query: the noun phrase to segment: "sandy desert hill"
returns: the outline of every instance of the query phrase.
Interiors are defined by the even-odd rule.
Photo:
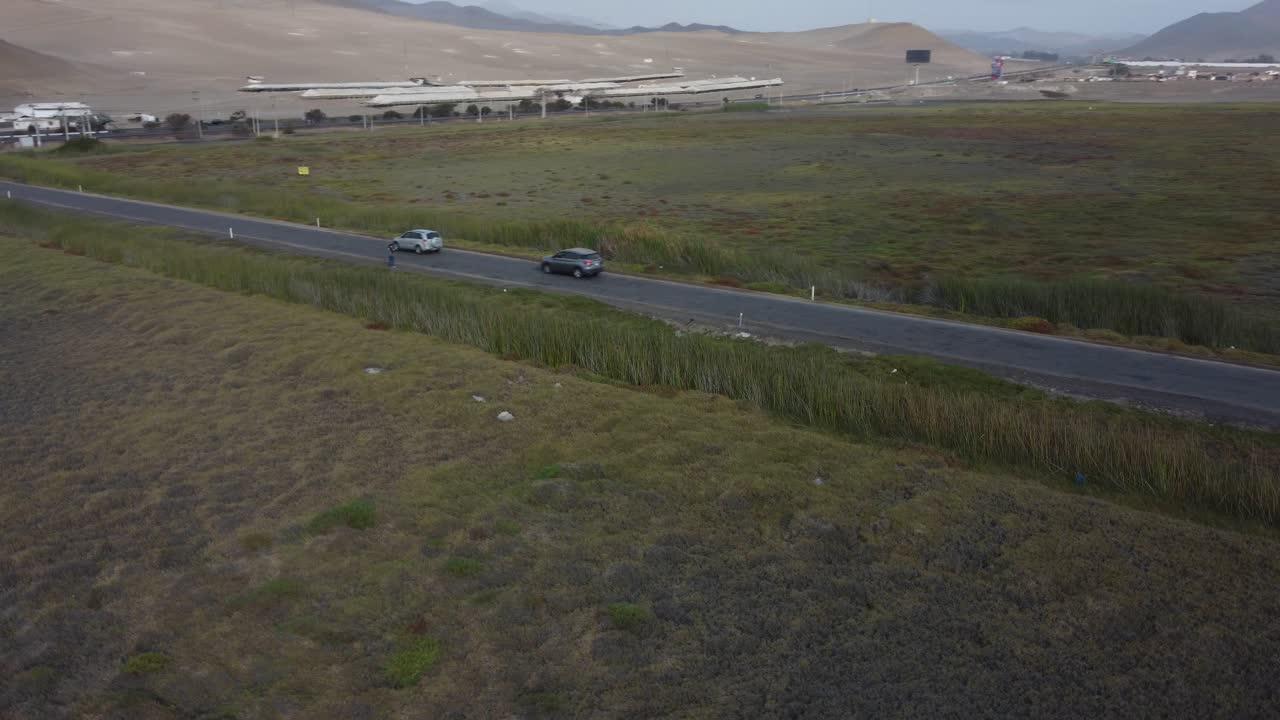
[[[0,39],[0,97],[20,97],[25,95],[33,88],[47,87],[59,93],[81,87],[84,83],[107,74],[104,70],[31,50]]]
[[[0,64],[0,107],[35,98],[55,100],[86,99],[109,113],[189,111],[201,104],[211,113],[228,113],[249,103],[235,91],[249,74],[264,76],[270,81],[318,81],[399,80],[414,76],[439,76],[446,80],[601,76],[682,66],[691,77],[738,74],[750,77],[782,76],[793,91],[902,83],[908,72],[902,53],[909,48],[934,48],[936,61],[921,78],[981,73],[988,61],[911,24],[865,24],[796,33],[659,33],[612,37],[476,30],[414,20],[311,0],[8,0],[2,38],[30,51],[67,61],[41,76],[30,72],[25,65]],[[275,98],[281,112],[296,111],[292,98]]]
[[[1136,58],[1148,57],[1219,60],[1232,59],[1249,59],[1261,54],[1280,55],[1280,0],[1264,0],[1257,4],[1238,12],[1201,13],[1167,27],[1141,42],[1123,51],[1125,55]]]

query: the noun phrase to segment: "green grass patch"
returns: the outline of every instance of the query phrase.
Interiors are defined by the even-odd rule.
[[[415,638],[408,641],[387,660],[384,669],[385,678],[394,688],[405,688],[417,685],[423,676],[438,662],[441,652],[441,646],[438,640],[430,638]]]
[[[516,363],[417,332],[370,333],[365,321],[259,295],[225,292],[0,236],[0,327],[6,328],[4,351],[25,360],[3,366],[8,388],[38,403],[7,429],[6,475],[33,481],[0,483],[0,508],[16,508],[0,524],[0,568],[14,613],[0,620],[0,645],[19,662],[0,697],[35,718],[83,711],[107,717],[423,716],[443,707],[466,717],[580,717],[619,707],[636,716],[760,717],[788,707],[815,717],[890,716],[906,704],[938,716],[975,705],[1014,715],[1091,714],[1109,677],[1134,678],[1121,710],[1174,716],[1200,698],[1224,699],[1220,715],[1246,715],[1270,701],[1264,683],[1237,668],[1265,668],[1274,654],[1266,612],[1280,568],[1279,531],[1107,490],[1093,476],[1082,491],[1032,472],[969,464],[952,453],[896,439],[866,443],[765,415],[746,400],[598,384],[573,371]],[[309,537],[303,527],[311,512],[367,495],[385,516],[371,533]],[[271,611],[227,613],[225,599],[280,574],[306,582],[302,594]],[[387,670],[393,656],[424,637],[439,639],[441,654],[413,686],[396,691]],[[881,372],[929,393],[964,394],[971,383],[927,389],[907,365],[881,366],[814,352],[873,383]],[[931,680],[870,694],[843,668],[870,656],[898,675]],[[633,631],[615,630],[606,605],[618,599],[652,610],[655,619]],[[122,673],[129,654],[159,649],[175,659],[167,671],[147,677]],[[382,428],[388,419],[430,431],[437,443],[402,442],[389,454]],[[481,558],[486,570],[473,580],[455,580],[442,570],[451,555]],[[471,394],[500,399],[517,413],[519,428],[499,423]],[[245,554],[237,540],[262,531],[277,537],[275,551]],[[1076,652],[1025,652],[1059,640],[1068,625]],[[1211,628],[1213,635],[1150,632],[1152,616],[1168,627]],[[470,287],[469,297],[507,309],[506,300]],[[560,478],[534,481],[538,468],[560,462]],[[589,305],[567,313],[547,301],[546,314],[591,317]],[[496,531],[501,517],[521,523],[518,537]],[[361,372],[372,360],[394,370],[376,378]],[[545,494],[537,511],[521,500],[526,489]],[[853,630],[831,643],[833,618]],[[86,558],[66,556],[87,537]],[[1203,672],[1183,672],[1190,656]]]
[[[1158,336],[1178,339],[1191,344],[1212,347],[1240,346],[1270,353],[1280,352],[1280,323],[1242,314],[1221,300],[1175,293],[1158,287],[1091,280],[1046,283],[1012,279],[999,280],[943,279],[935,285],[941,306],[964,313],[993,317],[1015,318],[1014,328],[1037,332],[1052,332],[1052,323],[1069,323],[1076,326],[1106,328],[1128,336]]]
[[[614,628],[626,631],[635,631],[641,628],[653,619],[651,611],[646,607],[631,603],[614,603],[607,606],[606,612],[609,619]]]
[[[335,263],[250,252],[234,246],[177,240],[173,234],[63,218],[10,203],[0,205],[0,223],[44,227],[40,239],[64,249],[109,262],[120,262],[229,291],[255,293],[418,331],[479,348],[500,357],[520,359],[550,367],[575,368],[624,386],[676,388],[726,396],[794,422],[864,438],[931,444],[972,462],[991,462],[1032,468],[1066,479],[1083,472],[1093,482],[1175,503],[1271,521],[1280,519],[1280,460],[1273,438],[1096,406],[1024,396],[1000,397],[976,388],[961,389],[874,376],[865,364],[820,347],[777,347],[676,332],[664,324],[611,311],[544,310],[524,300],[538,297]],[[332,527],[370,514],[343,510],[318,516],[317,527]]]
[[[974,369],[946,364],[931,358],[916,356],[885,355],[863,360],[851,361],[850,366],[872,381],[908,383],[915,387],[953,393],[978,393],[990,397],[1039,401],[1046,401],[1050,398],[1045,393],[1029,387],[1011,383]]]
[[[1276,110],[1267,106],[1097,108],[1069,103],[1027,108],[862,109],[841,113],[742,114],[756,104],[730,104],[730,113],[675,114],[583,125],[575,136],[573,165],[560,162],[564,138],[552,128],[526,126],[387,130],[380,134],[291,139],[271,145],[118,147],[107,153],[15,153],[0,158],[0,175],[25,181],[231,211],[380,234],[400,233],[406,227],[437,227],[458,245],[532,255],[570,245],[595,246],[621,266],[789,293],[816,291],[824,298],[920,305],[1004,320],[1034,315],[1055,323],[1174,339],[1192,345],[1280,354],[1273,231],[1280,218],[1268,189],[1280,152],[1264,139],[1276,124]],[[317,170],[311,179],[298,179],[295,167],[304,160]],[[431,179],[419,172],[424,159],[437,164]]]
[[[15,689],[28,696],[40,697],[51,693],[57,686],[59,678],[58,670],[46,665],[38,665],[17,674],[13,679]]]
[[[478,560],[472,558],[462,557],[451,557],[445,562],[444,569],[450,575],[461,578],[474,576],[478,574],[482,571],[483,567],[482,563]]]
[[[520,696],[520,704],[535,717],[550,716],[557,716],[568,709],[569,704],[565,697],[559,693],[544,691],[542,692],[531,692]]]
[[[155,652],[149,652],[132,656],[126,662],[123,669],[125,673],[135,675],[146,675],[158,673],[169,667],[171,660],[167,655]]]
[[[352,529],[363,530],[375,527],[377,520],[374,504],[368,500],[361,499],[323,511],[315,516],[308,522],[306,527],[309,532],[316,534],[324,533],[338,527],[347,527]]]
[[[233,610],[254,608],[259,609],[271,609],[289,604],[301,598],[305,593],[305,586],[300,580],[289,578],[278,578],[266,582],[234,597],[228,602],[228,606]]]
[[[106,151],[108,148],[107,144],[96,138],[80,137],[82,138],[76,138],[62,144],[50,152],[54,155],[70,155],[83,154]]]

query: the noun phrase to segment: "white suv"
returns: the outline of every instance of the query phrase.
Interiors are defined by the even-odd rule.
[[[401,250],[412,250],[419,254],[430,252],[439,252],[443,247],[443,238],[438,232],[424,229],[416,229],[404,233],[389,244],[389,251],[394,252]]]

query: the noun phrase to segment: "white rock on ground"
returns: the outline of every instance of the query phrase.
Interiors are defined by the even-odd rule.
[[[507,411],[502,411],[497,417],[499,421],[504,422],[510,422],[515,419],[514,415]]]
[[[471,396],[474,402],[481,403],[485,403],[487,399],[482,396],[476,395]]]

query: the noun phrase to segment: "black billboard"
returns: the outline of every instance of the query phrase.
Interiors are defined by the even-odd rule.
[[[927,64],[931,63],[932,50],[906,50],[906,63],[911,64]]]

